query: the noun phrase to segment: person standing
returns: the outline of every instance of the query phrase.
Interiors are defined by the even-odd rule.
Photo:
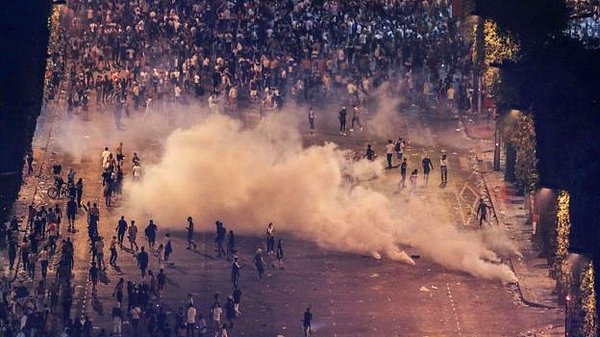
[[[113,329],[113,335],[120,336],[121,336],[122,332],[122,328],[123,312],[121,308],[121,303],[119,302],[118,301],[112,309]]]
[[[116,236],[113,236],[110,245],[110,255],[109,264],[113,266],[115,266],[118,258],[117,249],[118,241]]]
[[[418,169],[414,169],[411,174],[409,180],[410,178],[410,187],[411,185],[410,191],[411,195],[416,189],[417,182],[418,176]]]
[[[217,300],[213,305],[210,311],[211,317],[212,315],[212,320],[215,331],[219,330],[221,326],[221,318],[223,311],[219,302]]]
[[[368,160],[372,161],[375,159],[376,155],[375,151],[373,149],[371,144],[368,144],[367,147],[366,151],[365,156]]]
[[[487,215],[488,208],[492,208],[486,204],[483,198],[480,198],[478,207],[477,212],[478,217],[479,215],[479,226],[481,229],[483,221],[488,222]]]
[[[274,253],[275,240],[274,235],[274,227],[273,223],[269,223],[267,227],[266,234],[266,236],[267,254],[270,255]]]
[[[406,187],[407,163],[407,158],[403,158],[402,164],[400,166],[401,180],[400,184],[402,189]]]
[[[279,239],[277,245],[276,251],[276,255],[279,267],[279,268],[283,270],[284,269],[283,262],[284,255],[283,244],[283,239]]]
[[[117,238],[118,242],[121,247],[123,246],[123,241],[128,228],[127,223],[124,217],[125,216],[121,216],[115,229],[117,232]]]
[[[142,314],[142,310],[141,309],[138,305],[134,305],[130,312],[131,321],[133,333],[134,336],[139,336],[139,322]]]
[[[229,329],[233,329],[234,324],[233,321],[236,316],[234,308],[234,301],[232,296],[229,296],[225,304],[225,316],[228,323],[229,321]]]
[[[386,153],[387,165],[387,169],[393,169],[392,160],[395,149],[395,145],[394,145],[392,140],[388,138],[388,142],[386,146]]]
[[[28,152],[26,159],[28,169],[27,174],[29,175],[33,174],[33,160],[34,162],[33,154],[32,152]]]
[[[240,275],[240,271],[241,267],[238,260],[238,256],[234,257],[234,261],[232,262],[231,277],[232,284],[234,288],[238,286],[239,284]]]
[[[446,154],[443,154],[440,159],[441,180],[442,183],[447,183],[448,177],[448,167],[447,158]]]
[[[138,246],[136,241],[137,235],[138,230],[134,220],[131,220],[131,224],[129,228],[128,229],[128,239],[130,244],[130,248],[133,252],[133,248],[135,245],[135,251],[138,251]]]
[[[123,298],[124,282],[124,278],[121,277],[115,286],[114,290],[113,291],[113,297],[116,299],[119,304],[119,307],[122,302]]]
[[[394,149],[396,153],[397,159],[400,163],[402,161],[403,157],[403,153],[405,146],[405,144],[402,138],[400,137],[399,136],[394,145]]]
[[[225,256],[226,256],[226,254],[223,245],[226,233],[226,229],[221,221],[216,221],[216,230],[215,245],[215,249],[218,254],[218,257]]]
[[[254,263],[257,270],[259,280],[262,280],[264,272],[265,261],[264,260],[262,254],[262,249],[258,248],[254,257]]]
[[[76,184],[75,183],[76,193],[76,200],[78,207],[82,207],[81,203],[83,191],[84,184],[83,186],[82,178],[78,178],[78,180]]]
[[[242,314],[240,310],[240,307],[242,292],[239,287],[239,286],[235,285],[234,288],[232,295],[234,304],[234,309],[236,316],[240,316]]]
[[[148,241],[149,247],[151,251],[154,247],[156,240],[157,231],[157,227],[153,220],[151,218],[148,225],[145,230],[145,234]]]
[[[339,123],[340,123],[340,127],[339,131],[340,135],[346,136],[346,125],[347,111],[345,106],[339,111],[338,115]]]
[[[303,320],[303,327],[304,337],[310,337],[312,334],[312,324],[313,316],[311,312],[309,306],[304,313]]]
[[[186,228],[187,232],[187,236],[188,244],[187,249],[196,249],[197,245],[194,240],[194,225],[192,217],[191,216],[187,218],[187,223],[188,223]]]
[[[103,253],[104,245],[104,241],[102,237],[98,237],[97,241],[95,242],[96,260],[98,267],[99,270],[106,270],[105,263],[103,259],[104,254]]]
[[[197,312],[195,308],[192,303],[190,303],[186,311],[186,337],[193,337],[194,335],[194,331],[196,324],[196,318]]]
[[[105,147],[103,152],[101,153],[102,163],[102,168],[105,168],[111,154],[108,147]]]
[[[314,134],[315,124],[314,125],[315,117],[315,113],[313,107],[311,106],[308,111],[308,118],[310,134],[312,135]]]
[[[149,260],[148,255],[143,246],[142,246],[140,250],[140,252],[137,256],[137,259],[138,265],[140,269],[142,277],[146,276],[146,268],[147,270]]]
[[[75,200],[71,198],[67,203],[66,207],[68,223],[69,227],[68,228],[68,232],[73,233],[75,232],[75,226],[74,228],[76,213],[77,215],[78,206]]]
[[[42,279],[46,279],[49,262],[49,254],[45,245],[38,255],[38,258],[40,262],[41,271]]]
[[[164,259],[165,263],[169,264],[169,258],[171,254],[173,251],[172,245],[170,237],[170,233],[166,233],[164,239],[163,238],[164,252]]]
[[[230,230],[228,235],[227,254],[227,260],[229,261],[235,256],[236,252],[235,236],[233,231]]]
[[[433,165],[431,160],[428,155],[429,154],[425,154],[425,156],[422,161],[423,172],[425,185],[428,185],[428,179],[430,171],[433,170]]]
[[[161,297],[161,293],[165,290],[167,283],[167,278],[165,272],[164,274],[164,269],[161,268],[158,275],[157,276],[157,297],[159,298]]]
[[[124,158],[125,157],[123,153],[123,144],[121,141],[116,149],[116,156],[117,164],[118,166],[122,166]]]
[[[94,292],[96,291],[97,281],[98,283],[99,270],[95,262],[92,262],[91,266],[89,269],[89,280],[91,281],[92,285],[92,291]]]

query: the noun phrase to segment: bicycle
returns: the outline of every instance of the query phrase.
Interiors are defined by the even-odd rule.
[[[68,189],[63,187],[60,190],[60,195],[59,193],[59,189],[55,186],[53,186],[48,189],[47,194],[51,199],[61,199],[64,197],[68,197]]]

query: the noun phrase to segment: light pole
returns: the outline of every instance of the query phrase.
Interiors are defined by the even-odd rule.
[[[500,171],[500,151],[501,151],[500,147],[501,137],[497,122],[496,120],[495,124],[494,141],[494,150],[493,169],[496,171]]]

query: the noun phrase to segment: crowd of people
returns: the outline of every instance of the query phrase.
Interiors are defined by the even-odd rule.
[[[279,108],[291,101],[310,105],[308,116],[311,133],[316,129],[314,105],[338,99],[352,109],[339,111],[340,135],[364,129],[362,114],[369,96],[385,80],[415,102],[426,105],[429,95],[441,96],[451,106],[455,100],[468,105],[467,92],[468,81],[456,81],[454,73],[468,74],[469,63],[468,48],[458,31],[448,0],[310,1],[284,1],[262,0],[243,1],[135,0],[86,1],[74,0],[61,8],[61,48],[53,48],[48,70],[50,99],[59,100],[63,89],[67,115],[88,111],[92,107],[113,113],[116,125],[120,129],[122,119],[135,111],[164,114],[195,100],[203,102],[214,112],[238,113],[241,104],[257,106],[261,112]],[[79,310],[72,310],[74,294],[74,235],[86,225],[90,256],[86,271],[94,295],[109,268],[118,268],[120,253],[133,255],[140,270],[139,277],[120,278],[113,290],[112,331],[100,330],[101,335],[121,335],[124,320],[129,320],[131,334],[167,336],[226,336],[240,314],[242,257],[238,253],[234,232],[218,220],[215,226],[215,254],[231,263],[231,293],[222,303],[218,293],[204,314],[191,294],[177,310],[170,310],[162,300],[167,287],[168,270],[173,263],[173,243],[168,232],[158,241],[158,225],[151,220],[143,229],[144,243],[138,242],[138,225],[134,220],[118,219],[114,236],[103,237],[98,227],[101,207],[116,207],[126,175],[135,181],[142,178],[141,158],[134,152],[126,161],[122,143],[111,151],[107,146],[101,154],[102,203],[83,202],[83,181],[71,167],[64,181],[61,164],[54,164],[51,170],[57,192],[55,207],[30,206],[26,224],[15,218],[2,228],[1,238],[5,241],[11,270],[21,268],[14,278],[3,278],[0,318],[4,336],[92,336],[92,321],[87,317],[77,317]],[[260,281],[268,268],[284,269],[284,243],[276,238],[273,223],[266,229],[266,242],[249,257]],[[390,155],[396,154],[398,167],[402,170],[402,153],[409,143],[399,138],[385,149],[389,167],[393,166]],[[191,216],[186,223],[188,249],[197,249]],[[306,336],[311,332],[312,314],[308,308],[301,319]],[[28,173],[33,173],[33,156],[28,157]],[[434,169],[430,161],[423,160],[423,169]],[[372,147],[365,155],[370,159],[376,156]],[[111,257],[103,258],[107,247]],[[47,278],[49,269],[55,277]]]
[[[459,35],[447,0],[403,1],[272,1],[129,1],[119,0],[98,2],[70,1],[63,18],[70,31],[64,42],[67,50],[65,55],[56,54],[52,57],[54,69],[51,84],[57,87],[63,78],[67,80],[68,110],[87,109],[91,96],[98,105],[111,104],[118,127],[122,116],[130,113],[130,108],[163,111],[168,107],[203,95],[211,110],[237,110],[239,97],[260,104],[261,109],[273,109],[282,106],[286,100],[322,101],[334,93],[345,93],[351,103],[361,104],[377,84],[399,74],[398,69],[428,68],[427,82],[438,83],[441,68],[452,69],[464,67],[469,58],[456,56],[467,55],[468,47]],[[423,86],[423,80],[419,83],[407,83],[411,86]]]

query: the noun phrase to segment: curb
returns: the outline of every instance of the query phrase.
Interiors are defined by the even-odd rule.
[[[489,190],[485,174],[479,172],[489,201],[494,214],[495,221],[497,226],[503,225],[505,228],[505,224],[497,217],[496,208],[496,198],[492,196]],[[555,309],[558,307],[551,306],[544,304],[538,303],[527,299],[522,291],[520,282],[516,281],[516,288],[518,291],[519,297],[524,304],[531,307],[550,309]],[[507,260],[510,267],[513,272],[518,277],[514,264],[512,257],[509,256]]]
[[[483,161],[479,147],[474,147],[477,167],[477,173],[481,179],[485,192],[487,195],[491,208],[493,212],[495,221],[497,226],[504,225],[497,216],[496,207],[496,198],[492,196],[489,189],[485,173],[480,170],[479,163]],[[550,306],[532,301],[528,300],[524,295],[519,282],[515,282],[515,286],[520,300],[526,305],[531,307],[551,309],[555,309],[557,307]],[[470,128],[466,122],[463,114],[461,113],[459,119],[463,126],[465,135],[470,140],[481,140],[481,138],[473,138],[470,132]],[[517,275],[512,258],[509,256],[507,260],[509,266],[515,275]]]

